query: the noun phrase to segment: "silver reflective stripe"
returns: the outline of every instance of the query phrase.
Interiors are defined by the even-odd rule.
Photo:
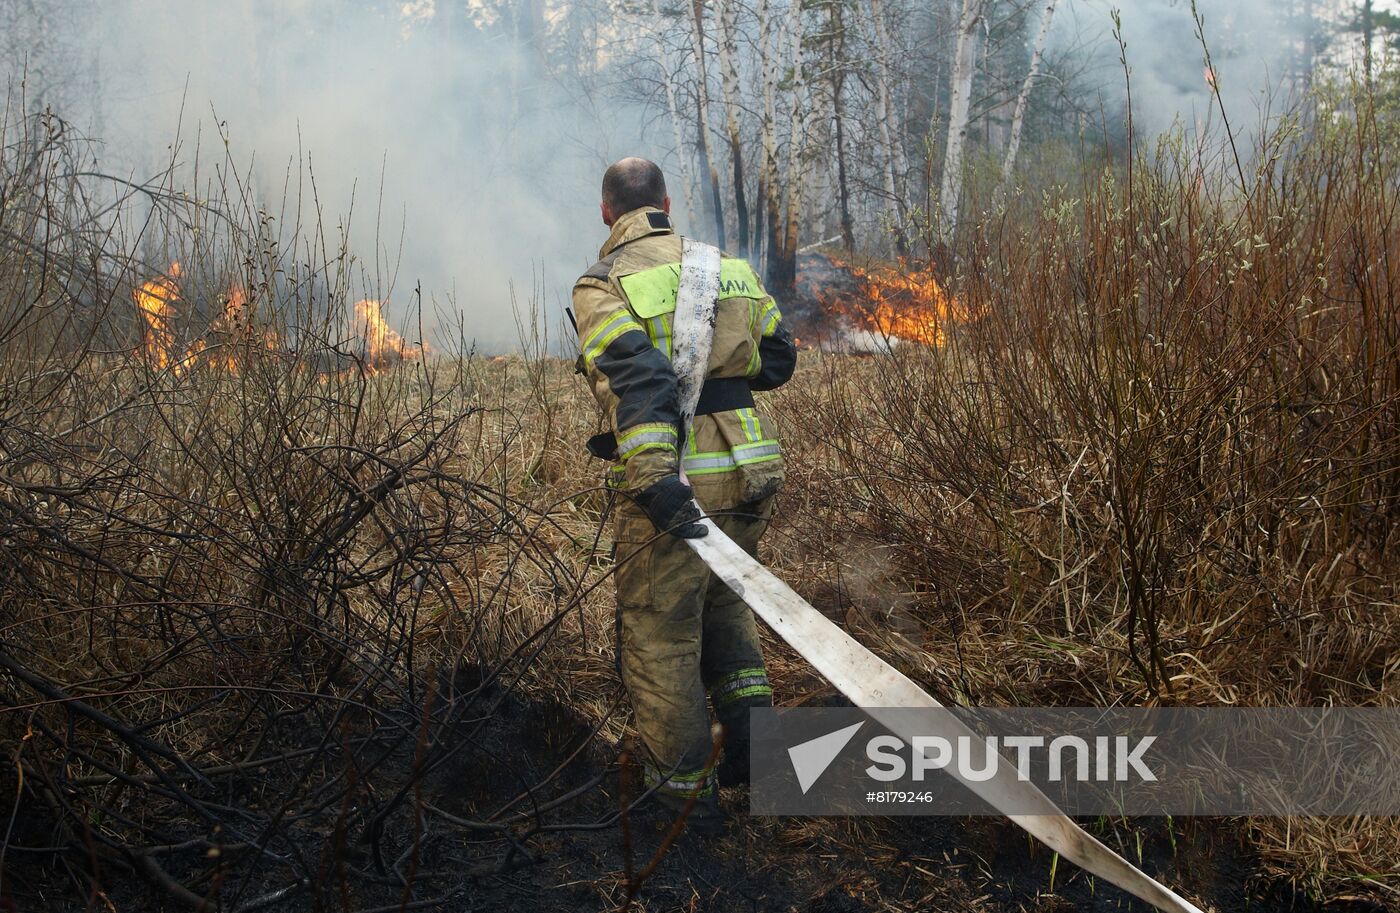
[[[619,449],[619,456],[624,459],[646,446],[654,444],[661,444],[674,447],[676,442],[676,434],[674,429],[637,433],[626,438],[626,442]]]
[[[726,469],[774,458],[781,454],[780,444],[774,440],[752,444],[735,446],[730,453],[714,452],[696,455],[686,455],[683,459],[683,467],[688,472],[699,472]]]
[[[662,780],[660,771],[648,764],[645,768],[645,778],[648,786],[657,786],[660,790],[688,796],[692,794],[704,794],[708,792],[711,786],[712,778],[712,771],[707,770],[691,775],[675,775],[666,779]]]
[[[771,458],[779,455],[781,451],[779,443],[775,441],[766,441],[753,444],[740,445],[733,448],[734,460],[739,465]]]
[[[620,335],[632,329],[641,329],[627,310],[621,310],[593,332],[584,343],[582,350],[585,362],[591,365],[603,354],[609,344]]]
[[[762,440],[755,410],[751,408],[742,408],[735,410],[743,428],[746,442],[757,443]]]
[[[735,460],[730,454],[717,454],[708,456],[686,456],[683,460],[683,466],[688,471],[694,471],[715,469],[732,468],[737,465]]]
[[[712,693],[717,699],[721,699],[733,692],[756,685],[767,686],[771,685],[768,678],[765,674],[756,674],[735,679],[715,689]]]
[[[670,359],[671,353],[671,339],[666,315],[661,315],[648,319],[649,333],[655,347]]]

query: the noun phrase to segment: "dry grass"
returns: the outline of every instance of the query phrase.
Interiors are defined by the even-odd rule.
[[[804,379],[783,397],[799,504],[785,504],[803,553],[826,566],[799,578],[837,583],[833,609],[950,700],[990,704],[1394,705],[1400,697],[1400,233],[1400,143],[1395,119],[1361,94],[1324,99],[1317,123],[1291,118],[1261,137],[1248,172],[1228,155],[1214,171],[1183,146],[1165,142],[1153,156],[987,218],[969,238],[955,290],[969,321],[952,328],[942,349],[904,349],[873,359],[809,358]],[[1360,821],[1254,821],[1247,830],[1279,871],[1311,886],[1380,879],[1387,894],[1400,887],[1400,830],[1388,819]]]
[[[482,841],[469,862],[490,872],[519,864],[539,835],[609,820],[558,821],[536,807],[575,800],[562,763],[495,790],[479,820],[432,818],[422,785],[448,764],[499,765],[486,734],[517,702],[564,707],[594,730],[560,748],[561,758],[621,739],[627,722],[614,671],[607,496],[581,443],[596,426],[594,407],[568,363],[543,357],[441,358],[375,374],[359,361],[345,319],[366,272],[293,201],[272,218],[227,169],[195,203],[161,181],[114,201],[76,176],[82,149],[56,120],[9,118],[1,141],[5,206],[0,218],[0,649],[4,736],[16,845],[57,847],[54,878],[79,897],[105,890],[102,869],[132,870],[184,900],[218,896],[231,910],[287,885],[335,908],[366,883],[405,893],[463,867],[462,858],[434,856],[433,828],[460,827]],[[781,424],[791,473],[763,558],[816,605],[944,699],[973,704],[1386,704],[1400,697],[1397,523],[1400,519],[1400,245],[1394,128],[1368,108],[1338,106],[1324,127],[1290,123],[1261,140],[1255,173],[1210,172],[1178,147],[987,219],[970,237],[953,288],[969,321],[948,328],[947,345],[864,358],[806,353],[797,378],[766,404]],[[1391,820],[1247,822],[1239,828],[1276,871],[1320,893],[1395,892],[1400,831]],[[177,257],[185,264],[181,339],[204,335],[232,285],[246,290],[255,335],[209,336],[238,364],[155,370],[143,354],[131,289]],[[819,697],[827,687],[779,643],[768,644],[779,698],[790,705]],[[863,822],[778,827],[779,841],[851,848],[871,844]]]

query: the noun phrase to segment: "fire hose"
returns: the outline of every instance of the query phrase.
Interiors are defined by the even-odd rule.
[[[905,675],[878,657],[819,612],[729,538],[707,515],[702,521],[708,533],[702,538],[685,540],[707,566],[814,669],[858,707],[911,745],[914,735],[908,714],[889,713],[890,708],[924,708],[937,715],[939,728],[973,737],[972,730]],[[1012,766],[1001,763],[988,781],[970,781],[956,766],[947,768],[962,784],[1060,856],[1168,913],[1203,913],[1198,908],[1133,865],[1077,825],[1033,784],[1019,779]],[[693,420],[712,345],[718,297],[721,259],[718,248],[685,238],[673,330],[673,364],[678,380],[683,434]],[[1011,814],[1010,809],[1037,809],[1035,814]]]

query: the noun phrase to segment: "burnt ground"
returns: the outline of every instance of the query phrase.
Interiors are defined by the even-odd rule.
[[[627,894],[627,871],[642,872],[664,837],[651,817],[629,818],[631,840],[610,817],[618,810],[617,752],[562,706],[528,702],[505,695],[497,713],[482,720],[461,720],[458,729],[471,741],[437,746],[445,761],[427,777],[415,799],[424,811],[416,861],[412,850],[415,825],[411,808],[387,820],[377,842],[366,838],[367,825],[353,800],[334,805],[299,831],[299,844],[281,850],[314,860],[315,884],[289,882],[285,866],[176,848],[162,858],[163,871],[202,897],[217,898],[204,909],[289,911],[596,911],[621,909]],[[722,801],[734,817],[726,835],[706,841],[685,833],[638,890],[636,910],[855,913],[882,910],[1129,913],[1151,909],[1063,864],[1008,823],[997,819],[893,818],[832,819],[748,818],[744,791],[725,790]],[[1177,821],[1174,839],[1165,820],[1135,819],[1131,824],[1087,822],[1098,837],[1219,913],[1358,913],[1386,909],[1363,900],[1317,904],[1257,877],[1259,866],[1225,821]],[[8,859],[5,884],[17,910],[186,910],[194,908],[158,886],[150,873],[120,862],[25,853]],[[510,822],[509,834],[464,824],[487,819],[524,784],[548,778],[557,772],[533,802],[566,801]],[[412,759],[400,756],[365,774],[361,794],[381,797],[403,785]],[[259,771],[242,782],[248,810],[258,810],[258,791],[275,792],[272,771]],[[95,867],[98,890],[78,895],[73,872]],[[31,829],[21,820],[12,837],[23,846]],[[298,732],[290,726],[285,739],[294,745]]]
[[[816,250],[799,253],[795,289],[781,302],[785,320],[798,338],[811,341],[826,340],[843,332],[843,328],[833,320],[828,308],[831,301],[860,298],[863,291],[862,283],[848,267],[825,252]]]

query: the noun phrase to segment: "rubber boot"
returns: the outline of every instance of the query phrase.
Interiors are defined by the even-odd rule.
[[[700,796],[685,816],[685,830],[703,838],[710,838],[722,835],[727,827],[727,818],[720,805],[715,791],[711,790],[710,794]],[[657,818],[665,820],[656,822],[667,829],[681,816],[690,799],[670,794],[657,792],[653,797],[652,805]]]

